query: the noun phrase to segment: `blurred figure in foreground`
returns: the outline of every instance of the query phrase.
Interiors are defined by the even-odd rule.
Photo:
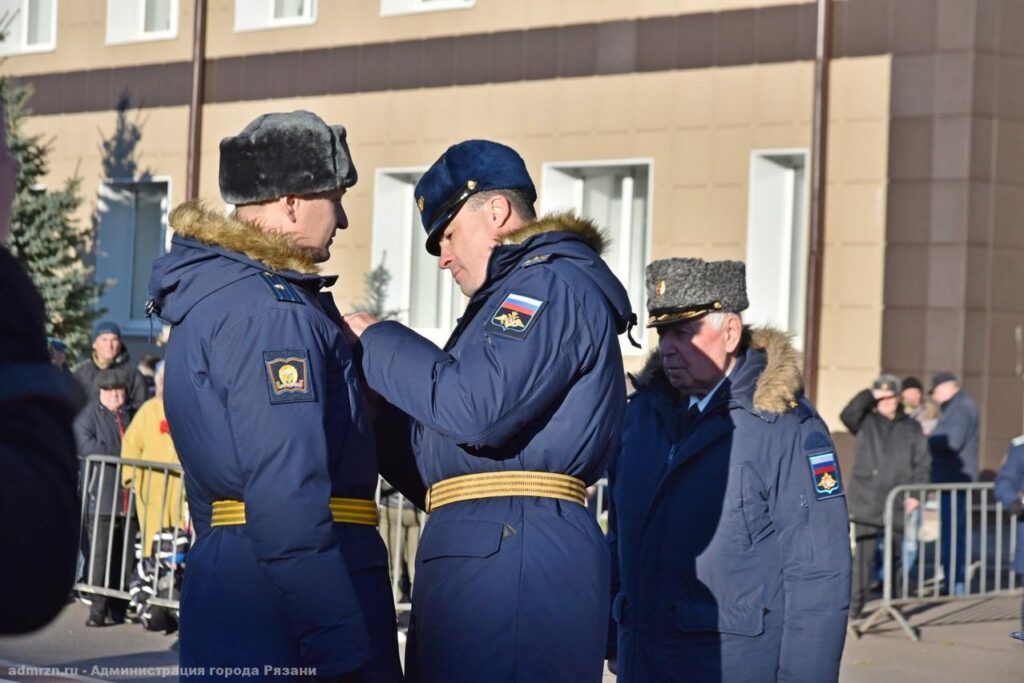
[[[7,240],[18,166],[6,143],[5,107],[0,99],[0,172],[0,309],[0,473],[0,527],[5,549],[0,559],[0,634],[27,632],[42,627],[52,619],[66,603],[74,581],[78,533],[77,466],[71,422],[82,402],[82,393],[73,380],[51,364],[45,334],[45,313],[42,301],[22,267],[4,246]]]

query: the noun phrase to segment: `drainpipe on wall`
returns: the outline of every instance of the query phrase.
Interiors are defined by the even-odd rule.
[[[206,0],[194,0],[194,27],[193,40],[194,44],[192,64],[192,87],[190,104],[186,196],[187,200],[195,199],[198,195],[199,161],[204,83],[206,13]]]
[[[812,402],[816,399],[818,384],[818,373],[820,338],[820,323],[822,304],[825,209],[829,89],[829,64],[831,49],[831,28],[832,0],[817,0],[817,15],[812,153],[810,212],[811,223],[809,241],[807,287],[803,341],[805,394]]]

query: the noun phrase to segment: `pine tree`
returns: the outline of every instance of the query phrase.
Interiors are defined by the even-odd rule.
[[[93,281],[94,269],[84,262],[90,246],[89,233],[76,223],[73,215],[80,205],[79,191],[81,180],[77,175],[66,180],[63,189],[49,189],[39,183],[47,172],[51,143],[42,141],[42,135],[26,135],[22,129],[23,121],[30,111],[26,105],[32,94],[31,87],[12,84],[7,78],[0,78],[0,95],[7,104],[8,146],[20,165],[12,214],[9,249],[25,268],[42,297],[47,311],[47,334],[64,340],[74,355],[81,356],[89,348],[92,321],[101,313],[95,306],[104,286]]]
[[[367,300],[366,304],[354,306],[356,311],[369,313],[379,320],[388,320],[397,318],[401,310],[396,309],[385,309],[387,297],[387,289],[391,279],[391,275],[385,265],[386,257],[386,252],[383,253],[381,263],[364,276]]]

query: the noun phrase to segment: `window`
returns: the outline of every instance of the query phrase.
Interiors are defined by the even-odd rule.
[[[234,30],[238,32],[315,24],[318,5],[315,0],[235,0],[235,23]]]
[[[426,235],[415,207],[414,186],[426,168],[407,169],[381,169],[377,171],[375,184],[372,267],[376,267],[383,263],[391,275],[386,308],[400,310],[399,319],[439,346],[444,346],[465,306],[465,298],[448,273],[439,269],[437,258],[428,254],[425,248]]]
[[[390,16],[428,12],[472,8],[477,0],[380,0],[380,16]]]
[[[111,281],[112,285],[101,298],[100,306],[108,310],[108,316],[120,324],[127,334],[143,335],[149,333],[149,323],[146,319],[145,304],[148,298],[148,282],[153,260],[164,253],[167,239],[167,219],[169,195],[169,182],[165,180],[129,181],[108,180],[101,185],[98,212],[98,227],[96,249],[96,276],[99,281]]]
[[[556,163],[545,164],[543,171],[542,212],[571,210],[594,221],[611,238],[603,256],[613,272],[626,287],[633,310],[641,320],[645,305],[645,267],[648,257],[651,205],[652,177],[652,162],[648,160],[624,160],[618,161]],[[632,354],[639,352],[622,336],[622,347],[624,352]]]
[[[753,324],[770,324],[794,334],[797,348],[802,348],[802,340],[807,280],[808,220],[806,174],[807,150],[754,150],[751,157],[748,215],[746,272],[750,308],[743,314],[746,321]]]
[[[107,18],[106,43],[110,45],[147,41],[173,39],[177,37],[178,29],[179,0],[107,0]]]
[[[56,47],[56,0],[0,0],[0,27],[5,35],[0,42],[0,55],[9,55],[53,51]]]

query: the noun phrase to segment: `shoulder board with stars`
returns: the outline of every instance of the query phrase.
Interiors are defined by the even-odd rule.
[[[1011,446],[1017,447],[1024,446],[1024,435],[1022,435],[1011,439]]]
[[[551,258],[552,254],[543,254],[532,257],[524,262],[523,263],[523,268],[528,267],[540,264],[546,263]]]
[[[279,275],[265,271],[260,273],[262,279],[276,299],[282,302],[302,304],[303,300],[288,281]]]

